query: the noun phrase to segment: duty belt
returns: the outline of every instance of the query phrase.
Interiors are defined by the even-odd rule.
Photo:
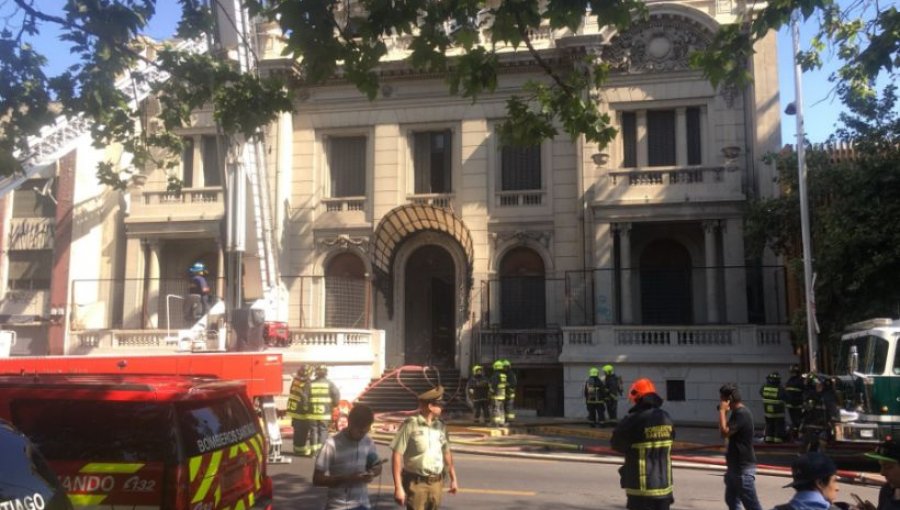
[[[431,475],[420,475],[412,473],[408,471],[403,471],[402,474],[403,478],[405,478],[413,482],[426,483],[435,483],[443,480],[443,474]]]

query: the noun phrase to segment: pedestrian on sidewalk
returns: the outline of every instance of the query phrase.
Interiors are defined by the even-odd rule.
[[[834,504],[839,490],[837,476],[837,469],[833,461],[824,454],[819,452],[811,452],[797,457],[792,464],[792,482],[784,487],[793,487],[796,491],[792,499],[786,504],[776,506],[773,510],[837,510],[841,508]]]
[[[884,441],[875,452],[865,454],[866,456],[879,462],[880,466],[880,472],[887,482],[879,491],[877,510],[896,510],[900,510],[900,438],[894,438]],[[875,506],[868,502],[864,502],[859,506],[863,510],[876,510]]]
[[[436,510],[441,504],[444,477],[449,476],[449,492],[454,495],[459,488],[450,447],[449,436],[444,422],[440,419],[445,403],[443,399],[444,388],[439,386],[418,395],[418,413],[404,421],[391,443],[392,457],[392,471],[394,486],[394,499],[398,505],[403,506],[410,510]]]
[[[635,381],[629,392],[629,399],[634,405],[614,429],[611,439],[611,448],[625,455],[625,463],[619,470],[622,487],[626,490],[627,502],[626,507],[630,510],[668,510],[674,501],[671,456],[674,434],[673,422],[667,412],[662,409],[663,400],[657,393],[651,380],[643,378]]]
[[[722,386],[719,391],[720,401],[718,408],[718,422],[721,435],[728,440],[726,455],[726,472],[724,476],[725,489],[725,501],[729,510],[740,510],[742,506],[746,510],[762,510],[755,488],[756,458],[753,446],[754,426],[752,413],[742,402],[741,394],[736,385],[729,383]]]
[[[368,435],[374,420],[374,413],[367,405],[358,404],[350,410],[348,417],[348,427],[327,439],[316,457],[313,478],[314,486],[328,488],[325,510],[367,510],[371,508],[368,493],[368,485],[373,479],[381,474],[383,460],[379,459],[374,441]]]

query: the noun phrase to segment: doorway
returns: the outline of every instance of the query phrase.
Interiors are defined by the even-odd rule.
[[[405,362],[409,364],[430,365],[445,367],[454,367],[456,339],[455,312],[456,308],[454,288],[455,284],[455,270],[453,258],[445,249],[435,245],[426,245],[415,250],[408,259],[404,274],[405,289],[404,318]]]

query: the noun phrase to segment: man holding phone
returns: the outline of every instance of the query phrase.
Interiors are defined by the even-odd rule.
[[[371,508],[368,496],[368,485],[373,479],[381,474],[382,466],[386,459],[379,459],[374,442],[368,435],[375,417],[373,411],[365,405],[358,404],[351,409],[348,418],[348,426],[342,431],[328,438],[316,458],[313,479],[313,485],[328,488],[326,510],[367,510]]]
[[[753,444],[754,428],[752,413],[742,402],[741,394],[736,385],[729,383],[722,386],[719,391],[718,422],[721,435],[728,440],[726,455],[726,471],[724,478],[726,488],[725,501],[729,510],[740,510],[742,506],[746,510],[762,510],[755,488],[756,460]]]

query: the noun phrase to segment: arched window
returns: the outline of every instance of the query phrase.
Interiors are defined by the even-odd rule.
[[[342,253],[333,257],[328,263],[325,270],[325,327],[340,328],[367,328],[367,288],[365,274],[365,267],[362,261],[357,255],[350,253]]]
[[[545,311],[545,270],[542,258],[534,250],[524,247],[519,247],[511,250],[505,254],[500,263],[500,295],[501,327],[505,329],[527,329],[542,328],[546,326]]]
[[[641,315],[643,324],[656,325],[693,324],[692,307],[691,272],[692,265],[689,252],[683,245],[673,240],[663,239],[650,242],[642,252],[640,263]]]

